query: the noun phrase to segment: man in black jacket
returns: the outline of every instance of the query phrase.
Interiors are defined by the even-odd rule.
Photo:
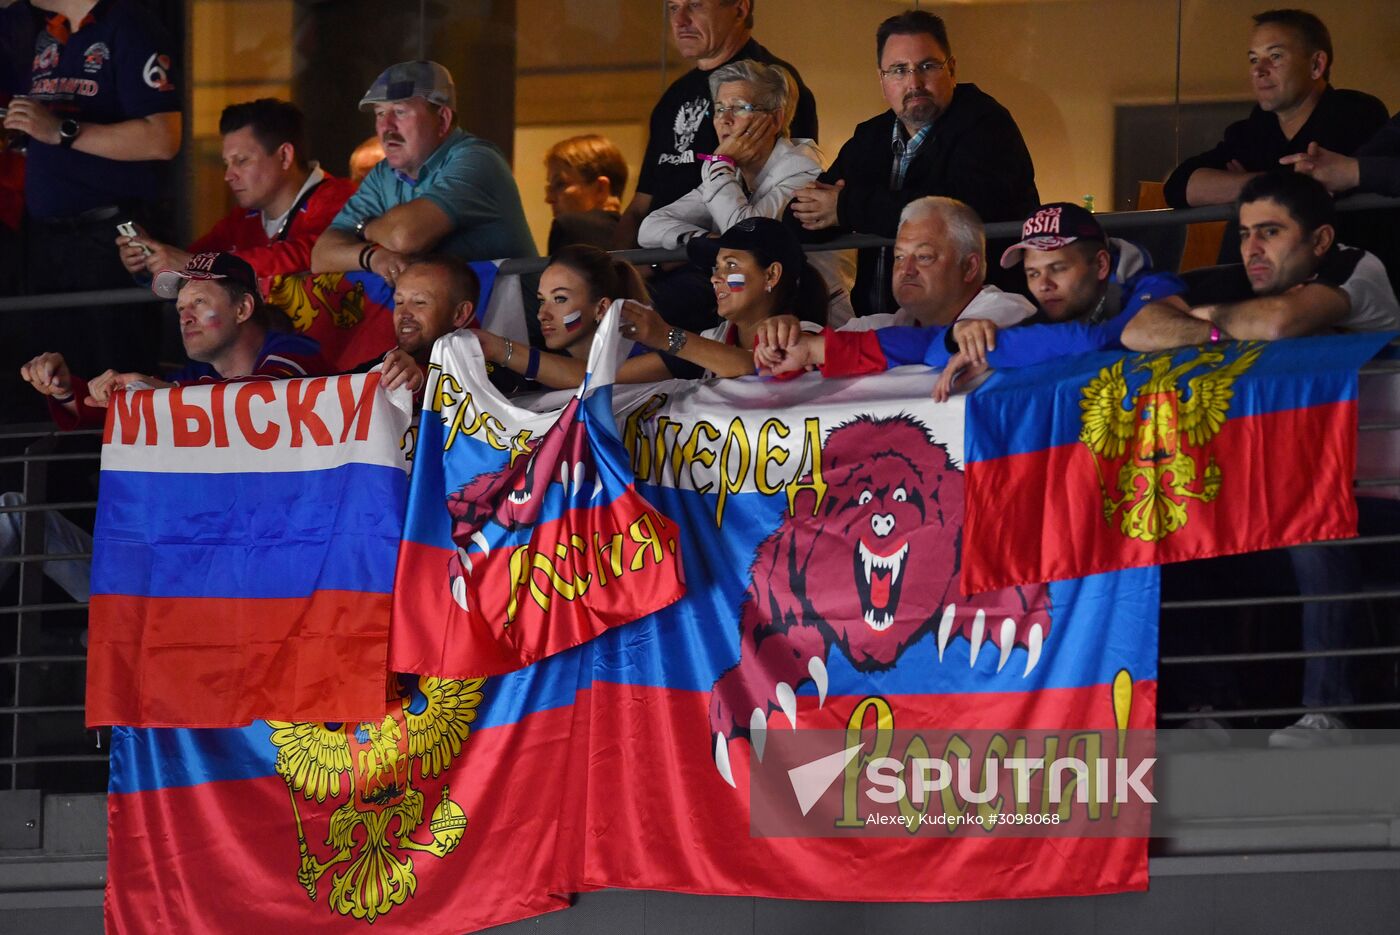
[[[1244,185],[1257,174],[1280,171],[1280,157],[1308,151],[1311,143],[1349,157],[1386,123],[1387,112],[1381,100],[1358,91],[1333,88],[1329,81],[1334,52],[1329,31],[1319,17],[1301,10],[1273,10],[1255,15],[1249,50],[1250,75],[1257,103],[1248,117],[1227,127],[1222,140],[1213,149],[1187,159],[1173,171],[1164,185],[1167,203],[1177,208],[1234,202]],[[1237,252],[1222,249],[1222,261],[1235,261]]]
[[[974,85],[956,82],[956,65],[942,19],[925,11],[911,11],[886,19],[877,30],[877,58],[882,90],[891,110],[859,125],[830,168],[816,182],[797,192],[789,209],[807,233],[803,239],[815,243],[848,232],[894,237],[904,205],[928,194],[951,197],[970,205],[984,221],[1021,220],[1039,204],[1031,157],[1013,117],[1004,107]],[[895,310],[890,288],[889,249],[861,249],[852,301],[857,314],[877,314]]]

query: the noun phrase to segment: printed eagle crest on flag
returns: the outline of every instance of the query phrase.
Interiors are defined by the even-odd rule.
[[[1264,349],[1260,342],[1247,342],[1233,357],[1223,349],[1194,349],[1185,361],[1174,364],[1172,352],[1137,356],[1128,374],[1150,374],[1136,390],[1131,390],[1123,359],[1104,369],[1082,389],[1080,441],[1089,449],[1094,459],[1106,521],[1111,527],[1114,515],[1122,510],[1120,529],[1126,537],[1156,543],[1187,524],[1189,501],[1213,502],[1218,496],[1222,485],[1222,470],[1206,448],[1227,421],[1236,379],[1253,365]],[[1116,497],[1109,489],[1104,476],[1117,464]],[[1197,368],[1206,368],[1187,379],[1185,395],[1179,385],[1181,379]],[[1204,471],[1198,469],[1197,456],[1208,458]],[[1196,458],[1187,452],[1187,445],[1198,450]]]
[[[438,778],[461,753],[482,700],[484,679],[458,680],[400,675],[400,704],[391,706],[380,723],[366,721],[336,725],[317,723],[268,721],[277,751],[276,770],[288,786],[296,825],[300,860],[296,876],[312,901],[317,898],[317,882],[331,869],[348,862],[348,866],[331,873],[330,908],[340,914],[370,922],[410,898],[418,887],[412,857],[399,852],[423,852],[441,858],[454,851],[465,833],[467,818],[461,807],[450,798],[450,786],[445,781],[428,825],[431,841],[419,841],[413,836],[423,825],[425,796],[415,785],[413,771],[416,760],[419,785]],[[325,841],[334,851],[322,861],[308,844],[298,798],[319,803],[339,799],[344,791],[349,797],[330,814]]]

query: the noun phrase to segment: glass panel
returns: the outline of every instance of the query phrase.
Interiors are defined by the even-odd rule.
[[[196,236],[206,231],[234,205],[224,181],[218,125],[221,111],[230,104],[264,97],[291,98],[292,55],[292,0],[193,0],[190,22],[190,79],[193,90],[191,128],[192,215],[188,229]]]

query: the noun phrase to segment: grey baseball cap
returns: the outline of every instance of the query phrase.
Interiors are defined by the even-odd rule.
[[[405,100],[415,97],[421,97],[434,104],[456,110],[456,95],[454,81],[446,68],[436,62],[419,60],[400,63],[390,66],[378,76],[359,103],[359,110],[365,110],[375,104]]]

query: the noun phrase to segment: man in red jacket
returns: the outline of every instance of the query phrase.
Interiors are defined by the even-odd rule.
[[[225,178],[238,206],[185,251],[154,240],[140,230],[137,237],[117,237],[122,263],[135,275],[153,275],[164,269],[182,269],[193,254],[212,252],[235,253],[254,268],[264,292],[271,276],[309,271],[311,247],[355,189],[350,181],[332,177],[314,163],[307,162],[302,113],[293,103],[265,98],[226,107],[220,120]]]

